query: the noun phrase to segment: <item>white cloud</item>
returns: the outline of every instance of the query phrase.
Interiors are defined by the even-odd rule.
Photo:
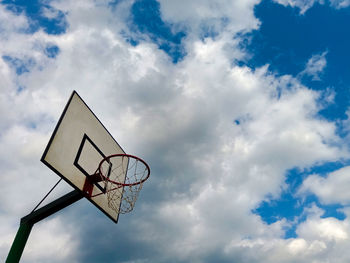
[[[309,219],[332,230],[323,233],[318,226],[307,233],[308,220],[299,230],[300,238],[284,240],[284,229],[289,223],[284,220],[268,225],[251,212],[268,195],[278,196],[283,186],[286,170],[295,167],[304,168],[327,161],[334,161],[349,155],[341,146],[335,124],[318,117],[320,94],[307,88],[292,76],[275,76],[265,67],[254,70],[232,64],[232,59],[242,54],[232,37],[237,31],[257,28],[258,23],[253,14],[254,2],[187,2],[182,6],[169,1],[161,1],[161,9],[164,19],[180,23],[188,21],[194,33],[186,41],[187,56],[175,66],[169,57],[154,44],[144,41],[136,46],[130,45],[119,32],[127,28],[123,22],[130,3],[124,3],[113,12],[105,6],[95,6],[93,1],[55,2],[56,7],[67,12],[69,27],[64,35],[50,36],[40,31],[28,37],[9,29],[9,38],[1,40],[0,54],[9,53],[16,57],[34,56],[37,64],[30,72],[18,76],[4,61],[0,60],[0,71],[6,86],[2,86],[0,146],[10,152],[0,154],[0,166],[9,167],[0,179],[7,188],[2,188],[0,201],[1,221],[12,220],[4,224],[14,232],[18,219],[32,207],[33,200],[40,200],[42,189],[47,189],[58,178],[39,162],[40,156],[71,91],[75,88],[127,152],[139,155],[149,162],[152,172],[150,180],[146,182],[133,215],[120,220],[121,226],[111,226],[108,220],[101,222],[92,217],[94,228],[84,220],[93,213],[86,209],[74,210],[69,224],[78,232],[80,240],[73,240],[73,244],[90,241],[83,239],[83,234],[95,228],[107,235],[100,239],[96,237],[93,249],[116,250],[105,246],[118,237],[126,237],[122,242],[129,242],[139,250],[146,243],[150,248],[149,261],[168,262],[175,258],[184,262],[203,262],[208,257],[220,256],[230,261],[243,262],[245,257],[253,262],[310,262],[311,256],[323,254],[331,240],[347,240],[348,236],[343,223],[314,217]],[[197,30],[204,20],[218,30],[230,33],[213,39],[199,39]],[[67,233],[57,217],[59,228],[44,221],[40,226],[42,240],[52,240],[53,236],[49,229],[54,229],[54,233]],[[61,50],[55,59],[47,59],[42,48],[47,43],[55,43]],[[72,236],[63,234],[57,237],[59,245],[72,242]],[[229,16],[229,26],[218,27],[218,20]],[[34,252],[28,262],[37,262],[41,254]],[[74,259],[78,257],[72,248],[64,256]],[[195,3],[198,7],[196,16],[191,16],[189,12]],[[5,241],[0,241],[2,256],[6,253]],[[213,20],[205,20],[210,9]],[[18,85],[25,87],[22,91],[17,91]],[[228,46],[235,52],[229,54]]]
[[[305,222],[301,224],[298,228],[297,232],[299,236],[303,236],[305,238],[309,240],[316,240],[319,238],[329,240],[340,241],[349,239],[348,226],[349,225],[348,221],[343,222],[334,218],[320,218],[316,219],[309,219]]]
[[[61,14],[58,9],[55,9],[50,6],[51,7],[45,6],[41,8],[41,11],[42,15],[51,20],[54,19],[59,19],[60,14]]]
[[[323,72],[327,64],[326,57],[326,56],[328,52],[327,51],[323,52],[324,53],[314,55],[309,59],[304,70],[299,74],[304,75],[308,75],[312,77],[312,80],[321,80],[321,75]]]
[[[314,194],[319,198],[321,202],[325,204],[329,204],[340,203],[346,205],[350,203],[350,195],[348,190],[350,186],[350,167],[347,166],[331,173],[325,177],[317,175],[312,175],[307,178],[303,183],[300,189],[300,193],[304,193],[309,191]]]
[[[182,23],[187,27],[189,27],[192,32],[199,35],[202,29],[212,31],[216,33],[220,33],[224,30],[228,30],[234,33],[241,31],[249,31],[258,27],[259,21],[254,16],[253,7],[260,2],[257,0],[234,1],[230,0],[219,1],[203,0],[195,0],[185,1],[183,0],[175,2],[170,0],[160,0],[161,13],[164,20],[174,23]]]
[[[171,202],[160,203],[159,209],[153,210],[140,227],[141,237],[153,236],[155,242],[167,243],[166,247],[160,246],[169,254],[175,256],[181,251],[182,260],[195,259],[199,261],[217,250],[229,242],[238,243],[244,235],[252,237],[248,243],[264,239],[277,251],[274,242],[285,242],[279,239],[283,234],[283,228],[286,223],[278,222],[272,226],[266,226],[250,212],[268,193],[278,195],[284,180],[283,174],[287,169],[295,166],[306,167],[322,160],[336,160],[346,152],[335,146],[338,142],[333,124],[315,117],[318,111],[318,93],[310,91],[289,76],[278,78],[270,74],[263,68],[254,72],[247,68],[231,67],[221,52],[220,45],[208,41],[209,47],[205,46],[207,42],[199,44],[187,58],[177,66],[179,69],[177,82],[182,83],[182,98],[181,103],[176,99],[168,101],[169,112],[175,112],[173,116],[168,113],[166,121],[159,117],[153,117],[152,122],[156,126],[152,127],[143,134],[142,140],[147,140],[152,133],[157,136],[150,145],[158,149],[167,148],[166,155],[173,158],[165,159],[163,154],[159,161],[165,160],[168,168],[175,160],[181,169],[177,169],[178,174],[166,180],[173,186]],[[146,127],[150,119],[139,113],[139,118],[134,126],[136,130]],[[190,169],[188,158],[196,165],[190,181],[183,178],[184,169]],[[185,183],[191,193],[179,193],[175,192],[177,182]],[[168,142],[161,141],[161,146],[157,146],[162,135],[158,135],[153,129],[167,135]],[[233,119],[240,119],[241,124],[237,127],[233,125]],[[204,134],[205,141],[192,141],[200,136]],[[317,244],[311,242],[307,247],[316,250]],[[193,130],[197,131],[190,141],[186,140]],[[182,146],[171,140],[181,138]],[[159,183],[163,183],[163,177],[158,177]],[[147,110],[154,110],[153,106],[147,106]],[[170,122],[172,130],[166,130]],[[168,225],[163,229],[156,226]],[[198,179],[194,176],[199,172]],[[198,124],[201,128],[195,129]],[[163,187],[168,189],[164,182]],[[198,245],[197,240],[202,240]]]
[[[330,0],[331,5],[334,7],[338,9],[342,8],[346,8],[350,5],[350,1],[348,0]]]
[[[323,0],[272,0],[275,2],[284,6],[291,6],[292,8],[296,8],[300,9],[300,14],[304,14],[317,3],[322,5],[326,2]],[[350,5],[350,1],[348,0],[329,0],[330,5],[335,8],[337,9],[346,8]]]
[[[76,230],[67,221],[63,222],[58,218],[53,218],[55,219],[46,220],[34,226],[31,234],[28,240],[28,244],[25,249],[21,259],[24,262],[78,262],[74,257],[78,248],[79,240],[77,240],[78,234]]]
[[[26,246],[21,258],[21,262],[77,262],[75,258],[76,252],[79,246],[79,234],[70,223],[68,220],[62,220],[59,218],[55,217],[36,224],[32,229]],[[19,218],[13,219],[2,215],[1,218],[0,234],[1,232],[0,245],[0,254],[3,261],[7,256],[9,250],[19,226]],[[11,229],[9,226],[9,222],[12,222]]]
[[[0,5],[0,14],[1,14],[0,18],[1,24],[0,23],[1,34],[1,38],[4,39],[4,38],[12,36],[13,34],[22,30],[26,30],[29,26],[29,24],[26,18],[23,14],[18,15],[14,15],[14,14],[6,10],[6,8],[2,5]]]
[[[274,0],[274,2],[278,3],[284,6],[288,6],[288,5],[294,8],[296,7],[300,9],[300,14],[303,14],[309,9],[316,3],[324,4],[324,0]]]
[[[247,238],[236,242],[232,242],[226,247],[225,251],[230,257],[235,259],[239,262],[281,262],[285,263],[300,262],[317,262],[321,263],[332,262],[347,262],[350,258],[349,254],[346,253],[349,243],[349,220],[342,221],[334,218],[321,218],[323,211],[315,206],[307,210],[307,220],[302,223],[298,226],[296,231],[298,235],[298,238],[281,239],[272,237],[268,238],[259,238],[255,239]]]

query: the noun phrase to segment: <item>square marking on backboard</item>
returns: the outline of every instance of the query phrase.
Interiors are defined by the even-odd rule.
[[[103,153],[88,136],[89,135],[85,134],[84,135],[74,162],[74,164],[85,176],[89,177],[97,172],[100,161],[107,157]],[[102,182],[95,182],[95,186],[100,189],[101,192],[106,193],[106,186],[105,182],[101,181]],[[109,166],[107,176],[109,179],[109,175],[112,168],[112,163],[108,161]]]

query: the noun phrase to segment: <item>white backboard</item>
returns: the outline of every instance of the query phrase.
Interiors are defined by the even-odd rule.
[[[94,174],[97,169],[99,164],[104,157],[114,154],[126,154],[123,150],[96,116],[74,90],[61,116],[46,148],[41,159],[41,161],[76,189],[82,191],[87,176]],[[105,187],[104,182],[94,183],[92,197],[88,199],[114,221],[118,222],[119,211],[116,211],[108,206],[107,197],[104,193]]]

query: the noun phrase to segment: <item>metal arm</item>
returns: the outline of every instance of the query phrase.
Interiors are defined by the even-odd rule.
[[[57,199],[43,207],[29,214],[21,219],[19,228],[17,232],[16,236],[13,242],[7,258],[5,263],[18,263],[20,259],[32,228],[34,224],[68,206],[79,200],[83,197],[82,193],[76,190],[75,190]]]

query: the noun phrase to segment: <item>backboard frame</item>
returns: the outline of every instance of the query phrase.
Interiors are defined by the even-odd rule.
[[[75,189],[83,193],[82,189],[77,186],[72,182],[63,174],[52,165],[46,158],[52,144],[56,137],[58,131],[64,119],[71,104],[73,99],[79,99],[83,104],[89,112],[99,123],[106,133],[113,141],[120,151],[125,154],[125,152],[119,144],[105,127],[100,120],[93,112],[90,108],[74,89],[58,121],[47,145],[41,158],[41,162],[42,162]],[[111,153],[104,153],[94,142],[89,136],[88,134],[84,133],[83,137],[81,140],[79,147],[75,157],[72,161],[71,165],[76,167],[80,172],[86,176],[89,176],[88,172],[85,171],[83,167],[80,166],[79,161],[80,156],[84,145],[88,143],[91,147],[95,148],[98,153],[101,157],[101,160]],[[90,198],[84,194],[85,197],[113,221],[117,224],[119,217],[119,212],[116,216],[116,218],[111,215],[105,210],[98,203],[94,201],[94,198]],[[97,184],[97,186],[101,192],[106,192],[105,188],[101,185]],[[98,166],[95,167],[98,169]]]

